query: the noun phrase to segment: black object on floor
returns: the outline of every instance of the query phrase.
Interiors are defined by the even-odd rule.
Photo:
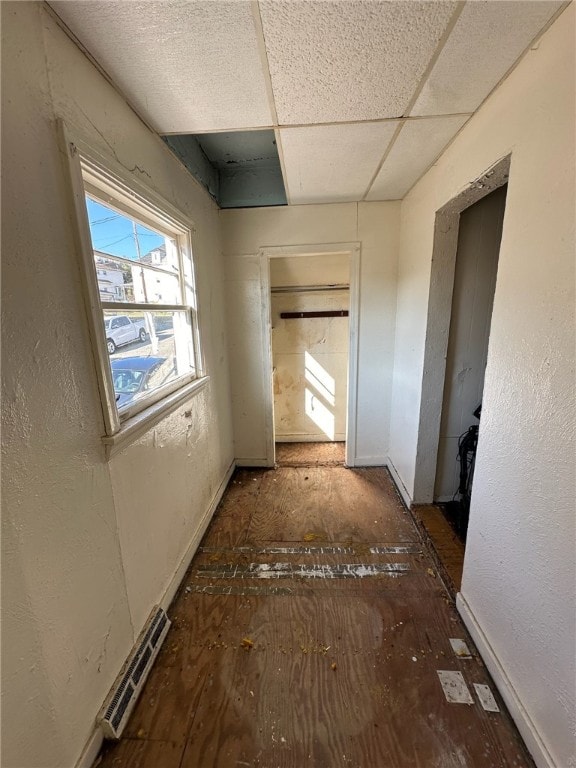
[[[462,543],[466,541],[467,532],[469,517],[469,505],[460,501],[452,501],[439,504],[446,518]]]

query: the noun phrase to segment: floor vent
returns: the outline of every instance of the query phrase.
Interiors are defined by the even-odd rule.
[[[163,609],[159,607],[155,607],[139,637],[135,646],[117,678],[98,716],[97,720],[101,727],[105,738],[119,739],[126,724],[158,652],[167,633],[171,623]]]

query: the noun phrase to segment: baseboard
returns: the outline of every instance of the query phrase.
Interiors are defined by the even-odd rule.
[[[387,458],[384,456],[372,456],[366,457],[358,456],[354,458],[354,467],[371,467],[386,466],[387,462]]]
[[[328,443],[337,442],[345,442],[346,437],[345,433],[336,434],[333,440],[321,434],[313,435],[307,433],[299,434],[277,434],[275,436],[275,441],[281,443],[317,443],[324,442]]]
[[[523,705],[516,691],[482,629],[475,617],[471,608],[461,593],[456,595],[456,606],[461,616],[515,723],[522,737],[538,768],[559,768],[550,754],[535,725]]]
[[[163,608],[167,611],[180,585],[204,534],[223,495],[235,469],[236,462],[232,461],[209,506],[203,516],[191,540],[186,552],[168,586],[159,604]]]
[[[104,738],[100,728],[96,727],[88,740],[86,745],[80,757],[76,763],[75,768],[92,768],[102,746]]]
[[[239,458],[235,460],[236,467],[251,468],[265,468],[271,466],[268,459]]]
[[[390,457],[387,458],[385,463],[391,475],[395,485],[399,493],[407,508],[410,509],[412,505],[413,501],[404,484]]]

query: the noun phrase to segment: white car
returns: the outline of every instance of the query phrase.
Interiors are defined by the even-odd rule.
[[[105,318],[104,324],[105,328],[107,349],[109,354],[114,353],[118,347],[132,342],[138,339],[142,342],[146,341],[148,335],[144,326],[144,320],[132,320],[128,315],[119,315]]]

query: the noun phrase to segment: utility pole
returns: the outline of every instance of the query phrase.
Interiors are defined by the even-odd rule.
[[[139,264],[141,261],[141,255],[137,232],[137,226],[135,221],[132,221],[133,233],[136,251],[137,257]],[[141,265],[141,275],[144,295],[144,299],[145,303],[148,303],[147,291],[145,277],[144,273],[144,269]]]

